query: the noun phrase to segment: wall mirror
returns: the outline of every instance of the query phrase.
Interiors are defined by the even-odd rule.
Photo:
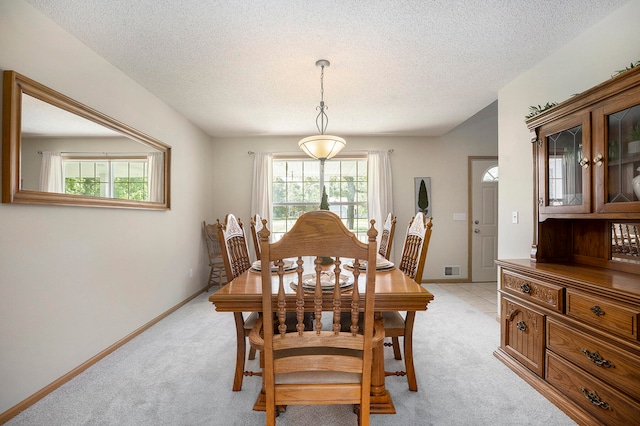
[[[13,71],[4,71],[2,133],[2,203],[66,205],[164,210],[170,209],[170,173],[171,147],[95,110]]]

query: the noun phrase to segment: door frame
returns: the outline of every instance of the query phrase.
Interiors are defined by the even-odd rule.
[[[468,256],[467,254],[468,262],[467,266],[468,276],[468,282],[473,282],[472,260],[473,252],[472,248],[473,228],[473,182],[472,171],[473,161],[478,160],[494,160],[498,161],[498,156],[468,156],[468,211],[467,215],[468,221]]]

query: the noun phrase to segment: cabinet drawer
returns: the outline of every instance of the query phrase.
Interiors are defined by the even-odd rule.
[[[567,327],[550,319],[547,319],[547,348],[600,379],[634,398],[640,400],[640,357],[615,347],[598,339]]]
[[[567,292],[567,315],[616,334],[623,337],[638,340],[638,320],[639,312],[626,306],[592,297],[576,292],[569,290]]]
[[[506,352],[535,373],[542,377],[544,369],[544,316],[515,302],[508,300],[503,296],[501,299],[501,346]]]
[[[546,380],[582,408],[606,425],[627,425],[636,424],[640,416],[640,404],[578,368],[548,350],[546,358]]]
[[[524,298],[529,301],[553,310],[563,313],[564,305],[564,288],[562,287],[543,282],[503,270],[501,280],[501,286],[504,291],[518,296]]]

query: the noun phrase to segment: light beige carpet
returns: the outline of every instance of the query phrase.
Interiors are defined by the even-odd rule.
[[[21,425],[258,425],[264,423],[264,414],[251,409],[260,388],[260,377],[245,377],[242,392],[231,392],[235,358],[235,330],[231,313],[219,313],[203,294],[7,423],[12,426]],[[414,336],[414,346],[419,392],[409,392],[404,377],[387,377],[387,385],[398,413],[394,415],[371,415],[371,425],[510,425],[545,426],[576,425],[570,419],[497,360],[492,353],[499,343],[499,327],[496,321],[437,285],[424,285],[436,296],[428,311],[417,313]],[[356,425],[356,417],[349,406],[310,407],[289,407],[278,419],[278,425]],[[391,348],[386,348],[387,371],[401,369],[401,364],[394,360]],[[246,366],[257,370],[257,360]]]

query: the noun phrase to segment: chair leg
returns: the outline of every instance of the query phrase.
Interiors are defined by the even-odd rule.
[[[242,387],[246,350],[246,341],[244,327],[244,320],[241,312],[234,312],[235,326],[236,324],[237,344],[236,365],[233,385],[232,391],[240,391]]]
[[[401,360],[402,358],[401,352],[400,350],[399,339],[397,336],[393,336],[395,337],[392,337],[392,345],[394,354],[394,358],[397,360]]]
[[[222,268],[218,268],[218,286],[221,287],[225,284],[227,283],[227,279],[225,270],[221,267]],[[223,279],[224,276],[224,281]]]
[[[406,370],[409,389],[410,391],[417,392],[418,388],[413,359],[413,343],[412,345],[413,330],[416,311],[408,311],[406,315],[405,324],[404,347],[405,366]]]
[[[210,270],[209,278],[208,279],[206,291],[207,291],[211,288],[212,284],[214,271],[214,267],[212,266]]]
[[[248,360],[254,360],[256,355],[256,349],[254,347],[250,347],[249,352]]]

